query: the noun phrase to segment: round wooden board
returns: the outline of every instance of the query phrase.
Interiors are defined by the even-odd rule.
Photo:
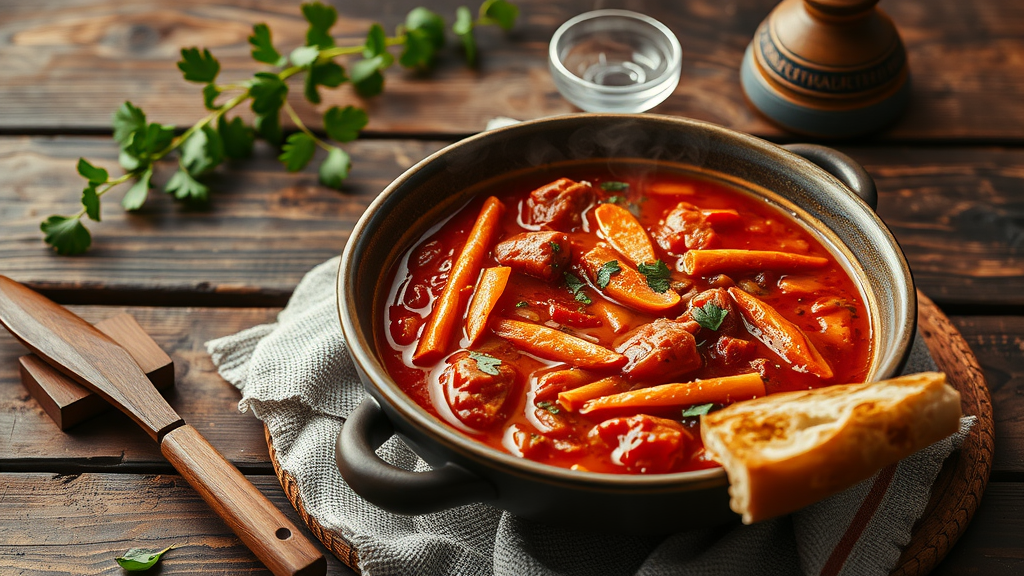
[[[933,486],[931,498],[921,518],[914,527],[912,537],[892,572],[892,576],[922,576],[930,572],[945,556],[966,528],[976,510],[989,479],[994,449],[994,428],[991,399],[982,371],[973,353],[957,330],[931,300],[919,292],[918,327],[938,367],[947,374],[948,380],[961,394],[963,414],[977,416],[978,420],[961,447],[946,460]],[[358,573],[358,553],[340,534],[325,528],[306,511],[301,500],[296,479],[280,468],[269,432],[265,431],[270,457],[287,497],[311,531],[340,560]]]

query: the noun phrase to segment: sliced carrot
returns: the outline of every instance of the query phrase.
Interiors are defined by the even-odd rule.
[[[496,197],[489,197],[485,202],[460,254],[453,266],[447,281],[435,305],[413,357],[413,361],[419,365],[430,365],[438,361],[446,353],[456,321],[462,316],[459,312],[460,292],[476,281],[483,261],[498,230],[499,221],[505,207]]]
[[[490,324],[495,334],[510,341],[519,348],[542,358],[564,362],[580,368],[603,369],[621,368],[628,360],[625,356],[588,341],[548,327],[510,319],[499,319]]]
[[[602,289],[605,293],[624,305],[645,312],[658,313],[669,309],[677,305],[680,300],[678,293],[670,289],[663,293],[656,292],[649,287],[645,277],[625,262],[620,262],[620,271],[610,277],[608,284]],[[596,284],[597,272],[609,261],[617,261],[621,258],[613,251],[603,246],[597,246],[582,256],[581,263],[592,281]]]
[[[781,315],[777,310],[753,296],[732,286],[728,291],[746,322],[748,331],[755,337],[784,360],[792,365],[794,370],[801,372],[808,372],[824,379],[832,378],[833,371],[827,362],[816,349],[801,329]]]
[[[617,205],[609,203],[599,204],[594,213],[598,224],[605,237],[612,246],[636,265],[643,263],[654,263],[657,259],[649,237],[644,228],[628,210]]]
[[[504,290],[511,272],[511,267],[498,266],[484,269],[472,298],[467,315],[466,330],[470,345],[474,344],[483,332],[490,314],[500,298]]]
[[[579,411],[588,401],[605,396],[612,395],[628,389],[629,385],[623,378],[616,376],[611,376],[574,389],[562,392],[558,396],[558,402],[562,407],[571,412]]]
[[[585,402],[579,412],[583,414],[611,409],[639,409],[678,407],[708,403],[724,404],[764,396],[766,392],[762,378],[758,373],[748,373],[728,377],[714,378],[684,383],[672,383],[602,396]]]
[[[683,257],[683,267],[685,272],[690,275],[704,276],[745,272],[773,271],[778,272],[793,272],[817,269],[827,265],[829,261],[827,258],[794,254],[785,252],[726,249],[714,250],[689,250]]]
[[[701,211],[707,223],[713,225],[728,226],[742,223],[742,219],[737,211],[733,209],[703,209]]]
[[[598,315],[603,318],[616,334],[621,334],[629,330],[635,323],[636,319],[631,312],[620,306],[601,300],[595,300],[589,308]]]

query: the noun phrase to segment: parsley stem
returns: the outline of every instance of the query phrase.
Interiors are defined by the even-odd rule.
[[[318,61],[321,62],[332,59],[338,56],[355,54],[359,54],[365,49],[365,45],[360,45],[356,46],[334,47],[326,49],[320,51]],[[385,46],[388,47],[407,44],[407,35],[403,34],[398,36],[385,38]]]
[[[329,152],[333,147],[322,140],[307,127],[300,119],[296,112],[288,102],[284,102],[283,108],[299,129],[313,139],[316,144],[321,148]]]
[[[206,125],[216,120],[225,113],[237,106],[244,101],[250,96],[248,88],[244,92],[234,97],[216,110],[197,122],[183,133],[172,140],[168,147],[151,157],[153,161],[159,160],[182,144],[193,134],[197,131],[202,129]]]
[[[133,177],[138,175],[137,171],[130,171],[132,172],[127,172],[119,177],[105,182],[103,188],[97,190],[97,197],[101,197],[108,191],[114,187],[128,180]],[[86,214],[86,209],[84,206],[79,212],[72,217],[72,219],[79,219]]]

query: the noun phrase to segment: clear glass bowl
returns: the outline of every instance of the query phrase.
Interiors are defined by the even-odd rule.
[[[646,111],[663,102],[678,85],[681,69],[681,48],[676,36],[664,25],[653,18],[631,11],[607,9],[584,13],[565,22],[555,33],[549,45],[549,66],[557,88],[566,99],[585,111],[633,113]]]

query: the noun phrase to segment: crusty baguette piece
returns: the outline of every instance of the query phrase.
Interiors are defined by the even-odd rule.
[[[961,414],[959,393],[947,384],[944,373],[928,372],[872,383],[839,385],[813,390],[781,393],[734,404],[701,418],[701,433],[706,451],[725,468],[730,482],[731,508],[742,515],[746,524],[789,513],[836,493],[872,476],[877,471],[957,431]]]

